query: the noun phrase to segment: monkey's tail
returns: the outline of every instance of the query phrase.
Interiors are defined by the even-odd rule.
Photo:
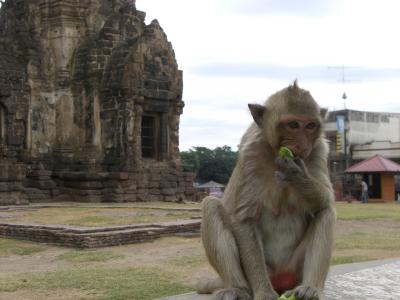
[[[205,279],[201,281],[199,281],[196,285],[196,290],[198,294],[210,294],[219,289],[223,288],[224,286],[222,281],[221,278],[214,278],[212,279]]]

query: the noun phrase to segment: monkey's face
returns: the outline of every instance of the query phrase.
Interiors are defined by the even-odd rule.
[[[277,130],[279,134],[279,147],[284,146],[289,148],[293,152],[295,156],[300,158],[305,159],[309,156],[313,148],[314,142],[316,139],[318,137],[321,125],[319,118],[305,115],[300,115],[288,114],[286,115],[282,115],[278,123]]]
[[[301,89],[297,86],[297,80],[292,85],[274,94],[268,98],[264,105],[253,104],[249,104],[249,108],[255,123],[262,132],[272,151],[278,154],[280,146],[284,146],[290,149],[296,156],[305,160],[311,153],[315,144],[315,140],[323,134],[321,126],[326,110],[322,110],[308,91]]]

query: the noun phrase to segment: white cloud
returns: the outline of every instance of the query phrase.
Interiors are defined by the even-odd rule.
[[[348,96],[346,104],[350,109],[400,112],[399,68],[400,41],[398,37],[400,2],[396,0],[334,0],[324,1],[308,0],[296,1],[296,6],[292,5],[293,1],[262,0],[208,0],[198,1],[176,0],[137,0],[137,8],[147,13],[147,22],[157,17],[174,47],[179,66],[184,72],[184,99],[186,103],[180,129],[182,150],[196,145],[217,146],[227,144],[234,147],[251,121],[247,108],[248,102],[261,102],[275,91],[284,87],[295,77],[299,77],[300,85],[310,91],[321,105],[334,109],[343,109],[342,95],[344,90]],[[345,68],[345,86],[340,82],[342,75],[340,68],[329,68],[343,65],[357,68]]]
[[[300,1],[284,0],[249,0],[245,1],[239,0],[220,0],[219,2],[222,8],[237,14],[262,15],[290,15],[301,14],[309,16],[318,16],[331,13],[337,1],[331,0],[319,1],[321,0],[304,0]]]
[[[177,0],[136,0],[137,9],[147,12],[146,22],[150,23],[152,19],[158,19],[174,48],[179,66],[184,71],[184,100],[186,104],[181,120],[180,133],[181,149],[185,150],[193,146],[217,147],[227,144],[234,147],[238,144],[241,136],[251,121],[247,108],[249,102],[262,102],[272,93],[286,86],[295,77],[299,78],[300,86],[308,89],[320,104],[331,109],[343,109],[342,95],[345,90],[348,97],[346,101],[347,108],[359,110],[400,112],[400,80],[398,75],[400,68],[400,42],[398,38],[400,1],[396,0],[301,0],[297,1],[281,0],[205,0],[199,1]],[[341,65],[349,66],[345,70],[345,86],[341,82]],[[211,72],[214,65],[217,72]],[[223,74],[230,69],[231,74]]]

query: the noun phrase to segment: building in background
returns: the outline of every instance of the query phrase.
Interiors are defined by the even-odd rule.
[[[180,164],[179,143],[179,123],[184,104],[182,100],[182,72],[178,67],[172,46],[156,19],[145,25],[145,13],[136,9],[135,0],[93,0],[89,1],[71,0],[6,0],[2,4],[0,13],[0,204],[14,204],[38,201],[72,200],[77,201],[178,201],[195,194],[192,182],[194,176],[183,172]]]
[[[324,125],[326,136],[329,142],[330,147],[329,166],[331,173],[331,178],[335,185],[337,198],[347,197],[354,193],[353,188],[354,184],[353,177],[346,176],[344,171],[349,167],[356,163],[377,155],[390,159],[396,162],[400,162],[400,113],[371,112],[351,110],[346,109],[337,111],[330,112]],[[399,182],[398,177],[395,182]]]
[[[400,165],[379,155],[375,155],[367,159],[357,163],[345,170],[346,173],[358,175],[357,182],[360,186],[362,181],[365,184],[369,199],[372,201],[385,202],[391,202],[397,200],[397,193],[395,183],[395,176],[400,174]]]
[[[222,198],[225,187],[225,185],[212,181],[210,181],[200,185],[195,186],[198,191],[199,192],[204,194],[207,195],[216,196],[214,197]]]

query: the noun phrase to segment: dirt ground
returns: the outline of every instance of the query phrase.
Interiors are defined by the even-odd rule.
[[[0,279],[27,272],[39,273],[80,268],[100,267],[112,269],[135,268],[155,268],[174,274],[177,281],[186,285],[194,286],[199,279],[217,276],[207,262],[201,242],[200,237],[180,237],[172,236],[145,243],[119,246],[84,251],[103,251],[112,253],[116,258],[102,261],[78,263],[59,258],[64,254],[75,250],[74,249],[48,245],[44,246],[44,250],[28,255],[4,255],[0,255]],[[371,237],[386,235],[396,238],[400,236],[400,221],[392,219],[370,219],[366,220],[338,220],[335,230],[336,240],[351,240],[351,235]],[[98,299],[96,295],[87,291],[69,289],[65,291],[58,289],[50,292],[21,290],[14,292],[0,292],[0,300],[27,300],[48,299],[53,300]],[[399,248],[389,249],[384,249],[377,247],[369,247],[353,249],[349,247],[347,248],[335,249],[333,254],[334,258],[352,258],[368,260],[400,257]],[[26,242],[26,244],[38,245],[38,244]],[[120,213],[116,209],[115,213]]]
[[[205,255],[199,237],[185,238],[187,237],[166,237],[152,242],[104,248],[85,251],[109,251],[122,257],[103,262],[85,263],[80,267],[91,267],[95,264],[98,268],[123,268],[138,268],[143,267],[150,268],[154,267],[176,274],[176,279],[183,284],[193,286],[201,278],[215,277],[216,275],[206,261]],[[23,256],[15,255],[0,257],[0,278],[30,272],[36,273],[58,271],[77,267],[77,264],[62,260],[56,258],[74,249],[52,246],[47,246],[45,250],[36,254]],[[37,299],[56,300],[97,299],[96,296],[84,291],[67,289],[68,291],[59,290],[49,293],[43,293],[39,291],[18,291],[10,293],[6,292],[0,292],[0,300],[39,300]],[[187,258],[187,262],[185,259],[181,260],[178,258]]]
[[[387,236],[389,239],[394,237],[398,239],[400,238],[400,221],[377,219],[375,220],[338,220],[335,229],[335,240],[342,240],[346,237],[360,236],[364,235],[366,238]],[[370,260],[392,258],[400,258],[400,252],[398,248],[390,249],[383,247],[377,249],[371,245],[371,247],[358,247],[354,249],[349,248],[343,249],[334,249],[333,254],[333,258],[346,257],[354,257],[363,258],[363,260]]]
[[[96,262],[97,266],[101,265],[107,267],[126,267],[157,266],[164,265],[167,267],[172,261],[178,257],[197,257],[196,270],[180,270],[181,278],[185,283],[195,283],[196,279],[208,275],[211,269],[206,262],[204,251],[199,237],[167,237],[152,242],[103,248],[100,250],[110,251],[124,258],[103,262]],[[48,245],[45,250],[32,255],[19,256],[21,255],[0,256],[0,277],[2,276],[25,272],[41,272],[59,270],[69,267],[70,263],[56,258],[73,249]],[[395,222],[387,220],[350,221],[338,220],[336,226],[335,235],[338,237],[354,233],[358,234],[363,232],[377,234],[384,232],[388,233],[393,232],[400,232],[400,222]],[[336,254],[344,255],[356,253],[359,255],[362,253],[371,254],[380,258],[400,257],[398,251],[360,249],[356,250],[348,249],[336,251]],[[169,268],[176,268],[176,265]]]
[[[391,220],[377,219],[373,219],[371,220],[339,220],[336,222],[335,233],[338,236],[354,233],[362,233],[362,232],[371,234],[372,233],[384,233],[382,232],[391,233],[400,232],[400,222]]]

